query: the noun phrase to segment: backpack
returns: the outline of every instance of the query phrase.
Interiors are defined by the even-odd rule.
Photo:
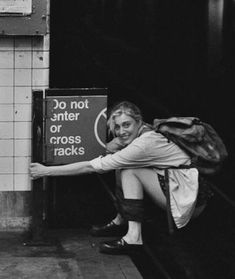
[[[201,174],[210,175],[214,174],[220,170],[222,165],[224,161],[228,155],[226,148],[222,140],[212,126],[206,123],[200,121],[200,119],[195,117],[172,117],[167,119],[154,119],[153,126],[154,130],[164,135],[168,139],[176,144],[190,156],[192,162],[191,167],[196,167]]]

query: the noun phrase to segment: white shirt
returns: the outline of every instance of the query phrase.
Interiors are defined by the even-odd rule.
[[[148,131],[135,139],[127,146],[121,150],[113,154],[109,154],[103,157],[101,156],[90,161],[91,165],[97,172],[101,172],[118,169],[149,167],[156,169],[156,172],[163,175],[164,173],[163,169],[173,167],[171,166],[177,167],[180,165],[190,165],[191,162],[190,157],[175,144],[167,139],[162,135],[153,131]],[[198,188],[198,172],[196,168],[192,168],[188,169],[169,169],[169,178],[170,200],[172,216],[177,227],[180,228],[186,225],[189,221],[193,213],[196,203]]]

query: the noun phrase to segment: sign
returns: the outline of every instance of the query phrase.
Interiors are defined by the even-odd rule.
[[[49,0],[0,0],[0,17],[1,35],[28,36],[39,36],[43,35],[43,36],[49,32]]]
[[[106,118],[107,96],[103,95],[98,95],[94,96],[47,96],[46,99],[45,145],[46,150],[45,163],[52,164],[64,164],[82,161],[90,160],[98,156],[105,154],[106,136]]]
[[[32,0],[0,0],[0,14],[3,13],[11,14],[12,13],[30,14],[32,13]]]

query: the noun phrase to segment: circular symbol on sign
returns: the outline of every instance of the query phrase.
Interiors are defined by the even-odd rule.
[[[105,148],[106,144],[100,139],[98,131],[98,125],[101,120],[102,122],[104,118],[105,120],[107,119],[106,112],[107,109],[105,107],[98,115],[95,121],[94,128],[94,132],[96,139],[101,146]]]

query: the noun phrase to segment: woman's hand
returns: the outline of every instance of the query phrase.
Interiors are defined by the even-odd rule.
[[[116,137],[114,138],[109,142],[106,144],[106,152],[107,154],[111,153],[112,154],[124,148],[125,146],[121,141],[119,137]]]
[[[41,177],[43,177],[47,175],[47,169],[49,169],[45,166],[39,163],[31,163],[30,165],[29,172],[30,170],[30,175],[31,179],[37,179]]]

